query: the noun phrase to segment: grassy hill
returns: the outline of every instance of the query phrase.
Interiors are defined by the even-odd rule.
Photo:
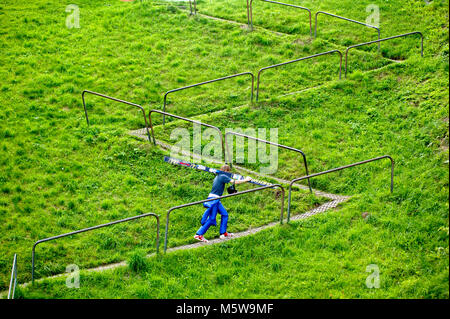
[[[37,276],[42,277],[63,272],[68,264],[77,264],[82,269],[129,258],[143,262],[143,269],[122,268],[102,273],[82,273],[80,289],[66,289],[64,279],[48,280],[18,291],[18,296],[58,298],[202,298],[275,298],[448,298],[448,3],[444,1],[388,1],[380,1],[382,38],[415,30],[423,32],[425,53],[422,59],[417,36],[383,43],[379,54],[376,45],[350,51],[348,79],[338,80],[338,57],[330,56],[301,62],[262,74],[261,102],[250,102],[249,79],[238,78],[170,95],[167,112],[197,118],[221,128],[278,127],[279,142],[303,150],[313,173],[388,153],[396,160],[394,194],[389,193],[388,164],[380,162],[313,179],[313,188],[354,197],[338,210],[214,246],[143,259],[143,254],[155,251],[155,220],[143,220],[42,245],[37,252]],[[161,159],[166,152],[126,133],[144,126],[139,110],[87,95],[87,104],[91,126],[86,126],[80,94],[86,88],[143,105],[147,109],[162,109],[162,95],[170,89],[249,70],[255,74],[262,67],[337,48],[343,52],[348,45],[375,39],[377,34],[358,26],[319,15],[318,39],[310,39],[306,14],[254,0],[254,32],[235,24],[192,16],[174,4],[109,1],[80,1],[80,29],[67,29],[65,5],[53,1],[20,1],[0,5],[1,36],[0,138],[0,286],[7,287],[13,253],[19,254],[19,282],[30,280],[31,246],[38,239],[148,212],[160,213],[162,224],[169,207],[205,198],[210,189],[211,175],[166,165]],[[279,200],[265,192],[223,203],[230,210],[230,231],[240,231],[278,220]],[[197,207],[184,210],[171,219],[170,246],[191,243],[203,208]],[[366,6],[374,1],[325,0],[300,3],[315,12],[323,10],[365,22]],[[245,1],[197,1],[200,13],[246,23]],[[288,179],[305,174],[300,159],[280,150],[279,169],[275,176]],[[296,215],[326,200],[297,190],[293,201]],[[380,266],[381,289],[368,289],[365,284],[369,264]],[[157,138],[169,142],[171,128],[186,125],[172,120],[168,126],[155,128]],[[294,95],[281,95],[307,89]]]

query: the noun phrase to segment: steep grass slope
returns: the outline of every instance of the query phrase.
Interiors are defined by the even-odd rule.
[[[257,104],[248,103],[248,81],[232,81],[191,94],[173,96],[168,107],[176,114],[192,116],[219,109],[225,112],[203,116],[201,120],[221,127],[278,127],[280,142],[306,151],[312,173],[387,153],[396,159],[395,192],[389,193],[387,163],[374,164],[315,179],[313,187],[341,194],[357,195],[340,210],[213,247],[176,253],[143,261],[149,267],[138,272],[125,268],[101,274],[83,274],[80,290],[67,290],[62,279],[46,281],[18,293],[26,297],[84,298],[89,297],[153,297],[311,297],[448,298],[448,2],[431,1],[381,3],[383,36],[416,30],[425,34],[425,58],[419,56],[417,38],[382,44],[382,56],[376,54],[376,46],[351,52],[349,79],[337,81],[336,57],[295,66],[267,74],[264,84],[264,102]],[[87,102],[93,125],[86,129],[80,100],[80,91],[87,88],[136,102],[148,107],[161,108],[162,95],[168,89],[246,70],[254,72],[267,65],[372,39],[372,35],[348,31],[351,25],[330,23],[313,42],[302,29],[292,29],[275,15],[266,15],[259,23],[255,15],[263,7],[254,7],[255,24],[291,34],[280,36],[258,29],[251,34],[238,26],[199,17],[191,18],[169,5],[159,6],[81,1],[81,29],[69,30],[64,26],[65,11],[57,2],[38,4],[18,3],[2,7],[2,77],[7,80],[1,85],[1,186],[0,216],[2,223],[0,273],[5,287],[13,254],[19,252],[21,282],[29,279],[30,245],[39,238],[149,211],[163,213],[172,205],[203,198],[210,188],[210,176],[161,164],[162,152],[126,135],[126,130],[143,127],[141,114],[92,98]],[[64,271],[65,264],[76,263],[84,267],[120,260],[134,247],[151,251],[154,244],[152,220],[62,242],[39,251],[40,276]],[[277,219],[279,202],[271,203],[271,198],[262,194],[228,204],[236,219],[230,222],[238,231]],[[170,233],[172,246],[189,242],[198,222],[199,208],[177,216]],[[311,9],[328,11],[364,21],[366,2],[330,1],[310,2]],[[234,0],[228,6],[199,1],[200,12],[245,22],[245,13],[234,9]],[[280,152],[279,178],[304,175],[300,160]],[[377,264],[381,273],[381,289],[366,289],[367,265]],[[321,200],[295,191],[296,212],[301,212]],[[320,84],[317,88],[282,98],[276,96]],[[171,130],[157,128],[158,137],[167,140]],[[399,64],[385,58],[408,59]],[[132,258],[139,259],[143,252],[137,251]],[[285,14],[294,23],[296,15]],[[367,219],[360,218],[363,212],[370,213]]]

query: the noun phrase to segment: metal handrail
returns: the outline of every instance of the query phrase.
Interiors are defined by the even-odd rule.
[[[371,25],[358,21],[344,17],[333,14],[326,12],[322,11],[318,11],[315,15],[315,27],[314,38],[316,38],[317,32],[317,27],[318,15],[322,13],[323,14],[334,17],[340,19],[358,24],[363,25],[370,28],[376,29],[378,34],[378,39],[380,39],[381,33],[379,28],[375,26]],[[380,45],[379,44],[378,49],[380,49]]]
[[[302,155],[305,167],[306,175],[309,175],[307,163],[306,156],[302,150],[269,141],[261,139],[251,136],[240,133],[229,131],[225,133],[225,151],[226,149],[225,158],[225,163],[229,163],[231,168],[232,166],[232,158],[231,156],[231,161],[227,162],[227,156],[229,161],[230,159],[229,148],[228,149],[227,139],[227,135],[230,134],[251,139],[275,146],[292,151],[300,153]],[[312,192],[312,189],[309,178],[308,181],[308,185],[311,192]]]
[[[343,166],[325,171],[297,178],[292,180],[289,185],[288,203],[287,222],[289,222],[290,218],[291,195],[292,189],[293,184],[297,181],[303,180],[322,175],[334,172],[348,168],[360,165],[379,160],[387,158],[391,161],[391,182],[390,189],[391,193],[393,192],[394,182],[394,161],[392,157],[388,155],[378,157],[359,162]]]
[[[166,218],[165,238],[164,247],[164,252],[168,251],[167,250],[168,236],[169,218],[172,211],[186,207],[196,205],[215,200],[238,196],[248,193],[254,192],[270,188],[274,188],[277,187],[281,189],[282,194],[281,203],[281,207],[280,224],[284,223],[283,222],[283,218],[284,204],[285,192],[284,188],[279,184],[272,184],[274,185],[260,187],[231,194],[214,198],[193,202],[173,207],[168,210]]]
[[[107,223],[78,230],[72,232],[59,235],[50,237],[43,239],[41,239],[35,242],[32,248],[32,283],[34,283],[35,256],[35,249],[37,245],[42,243],[77,234],[93,230],[109,226],[120,223],[127,222],[133,220],[138,219],[149,216],[154,216],[157,221],[157,227],[156,250],[158,253],[159,249],[159,230],[160,226],[159,215],[151,213],[144,214],[126,218],[119,220]]]
[[[423,34],[419,31],[415,31],[411,32],[394,36],[377,40],[372,41],[358,44],[350,46],[346,49],[345,56],[345,78],[347,74],[347,69],[348,53],[350,49],[358,47],[375,43],[393,39],[407,36],[415,34],[419,34],[421,37],[421,57],[423,57],[423,38],[424,40]]]
[[[14,299],[15,290],[17,283],[17,254],[14,254],[12,270],[11,271],[11,276],[8,294],[7,299]]]
[[[253,21],[252,8],[252,4],[253,0],[247,0],[247,23],[250,30],[253,30]]]
[[[261,0],[261,1],[280,5],[292,7],[305,10],[308,11],[309,15],[310,31],[310,36],[312,36],[312,14],[310,9],[301,6],[290,4],[275,1],[267,0]],[[252,31],[253,29],[253,21],[252,6],[253,0],[247,0],[247,22],[248,26]]]
[[[163,114],[163,116],[167,115],[167,116],[171,117],[185,121],[211,128],[219,132],[221,139],[222,152],[225,153],[223,137],[221,130],[218,127],[198,121],[176,115],[158,110],[153,109],[149,111],[149,119],[150,127],[154,145],[156,145],[156,139],[155,139],[151,116],[152,113],[156,113]]]
[[[207,84],[224,80],[240,76],[249,75],[250,75],[252,79],[251,96],[251,101],[253,100],[254,82],[254,77],[253,73],[249,72],[242,72],[244,73],[240,73],[227,76],[207,81],[190,85],[183,87],[174,89],[167,91],[164,95],[163,109],[164,113],[166,111],[167,99],[167,95],[171,93],[183,90],[190,88],[199,86]],[[165,116],[163,116],[163,126],[165,123]]]
[[[111,100],[128,105],[130,105],[138,108],[142,111],[145,123],[147,134],[150,142],[150,137],[148,125],[146,116],[144,108],[140,105],[130,102],[116,98],[100,93],[88,90],[84,90],[82,93],[82,98],[85,115],[88,126],[90,125],[86,106],[85,101],[85,96],[84,98],[85,93],[88,93],[94,95]]]
[[[197,11],[196,6],[196,0],[193,0],[194,6],[194,12],[193,14],[192,5],[192,0],[189,0],[190,8],[190,15],[196,15]]]
[[[308,11],[309,15],[310,32],[310,36],[312,36],[312,17],[311,10],[305,7],[300,6],[296,5],[279,2],[268,0],[259,0],[261,1],[275,4],[292,7],[305,10]]]
[[[260,77],[260,75],[264,70],[277,67],[304,60],[309,59],[320,56],[334,53],[338,53],[340,57],[339,78],[340,80],[341,78],[342,62],[342,57],[343,57],[342,53],[338,50],[333,50],[325,52],[324,52],[305,57],[285,62],[269,66],[262,68],[258,71],[257,82],[256,97],[256,101],[258,101],[259,97]]]

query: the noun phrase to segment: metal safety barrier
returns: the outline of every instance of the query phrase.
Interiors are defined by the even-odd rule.
[[[34,283],[35,261],[35,250],[36,246],[44,242],[46,242],[73,235],[93,230],[109,226],[142,218],[144,217],[153,216],[157,219],[157,227],[156,250],[158,253],[159,249],[159,230],[160,226],[159,215],[151,213],[144,214],[127,218],[111,222],[95,226],[86,228],[68,233],[63,234],[43,239],[39,240],[35,242],[32,248],[32,283]]]
[[[308,11],[309,15],[310,34],[311,37],[312,35],[312,17],[311,10],[305,7],[300,6],[296,5],[279,2],[268,0],[259,0],[261,1],[276,4],[284,6],[292,7],[295,8]]]
[[[339,75],[339,79],[341,79],[342,61],[342,53],[338,50],[333,50],[321,53],[297,59],[290,61],[277,64],[265,67],[260,69],[258,73],[257,79],[256,100],[257,102],[259,98],[260,79],[260,76],[263,71],[269,69],[278,67],[293,63],[325,55],[334,53],[338,53],[340,57]]]
[[[307,179],[326,174],[338,171],[352,167],[360,165],[379,160],[387,158],[391,161],[391,180],[390,189],[391,193],[393,192],[394,182],[394,161],[392,157],[388,155],[378,157],[359,162],[347,165],[321,172],[305,176],[298,178],[292,180],[289,185],[288,202],[287,218],[287,222],[289,222],[290,218],[291,197],[292,187],[295,182],[302,180]]]
[[[346,49],[345,56],[345,78],[347,75],[347,69],[348,53],[350,49],[362,46],[384,41],[407,36],[411,35],[418,34],[421,36],[421,55],[423,58],[423,35],[422,33],[418,31],[413,31],[415,32],[411,32],[386,38],[381,39],[363,43],[358,44],[350,46]]]
[[[14,254],[12,270],[11,271],[11,277],[10,281],[8,294],[7,299],[14,299],[15,291],[17,283],[17,254]]]
[[[284,200],[285,195],[285,191],[283,187],[279,184],[273,184],[273,185],[256,188],[239,192],[232,194],[227,195],[194,202],[189,203],[173,207],[168,210],[166,218],[165,238],[164,247],[164,252],[167,252],[168,234],[169,220],[170,214],[172,211],[183,208],[196,205],[215,200],[218,200],[241,195],[262,190],[270,188],[274,188],[277,187],[281,189],[282,194],[281,203],[281,207],[280,224],[284,223],[283,222]]]
[[[312,14],[310,9],[301,6],[290,4],[275,1],[267,0],[261,0],[261,1],[274,4],[291,7],[299,9],[308,11],[309,15],[310,35],[311,37],[312,35]],[[253,0],[247,0],[247,23],[250,30],[253,30],[253,19],[252,8]]]
[[[154,135],[154,131],[151,118],[151,114],[153,113],[157,113],[178,119],[196,124],[210,128],[211,128],[219,132],[219,133],[221,140],[222,153],[224,154],[225,153],[223,137],[222,133],[220,129],[212,125],[208,124],[198,121],[172,114],[158,110],[153,109],[149,111],[149,119],[150,127],[154,145],[156,145],[156,140]],[[221,155],[221,160],[223,159]]]
[[[304,163],[306,174],[307,175],[309,175],[307,163],[306,156],[303,151],[302,151],[298,149],[287,146],[269,141],[261,139],[251,136],[239,133],[233,132],[226,132],[225,135],[225,151],[226,149],[225,158],[225,163],[229,163],[231,168],[232,167],[232,163],[233,161],[231,156],[230,158],[229,150],[227,142],[227,135],[233,135],[243,137],[275,146],[281,148],[300,153],[302,155]],[[312,192],[312,189],[309,178],[308,181],[308,185],[311,192]],[[231,162],[230,160],[231,157]]]
[[[150,137],[148,125],[146,116],[145,111],[143,107],[137,104],[123,100],[108,96],[107,95],[92,91],[88,90],[84,90],[82,93],[82,98],[85,115],[88,126],[90,125],[86,106],[85,101],[85,94],[88,93],[94,95],[111,100],[128,105],[130,105],[138,108],[142,111],[145,123],[147,134],[150,142]]]
[[[164,96],[164,100],[163,109],[164,113],[166,111],[167,99],[167,95],[171,93],[191,88],[211,83],[220,81],[241,76],[250,75],[252,80],[251,93],[251,101],[253,100],[254,82],[254,77],[253,73],[249,72],[242,72],[244,73],[240,73],[227,76],[216,79],[203,82],[194,84],[187,86],[170,90],[165,93]],[[163,116],[163,126],[165,123],[165,116]]]
[[[344,17],[333,14],[326,12],[322,11],[318,11],[315,15],[315,25],[314,38],[316,38],[317,34],[318,15],[321,14],[327,15],[333,17],[347,21],[358,24],[363,25],[370,28],[377,30],[378,35],[378,39],[380,39],[381,33],[379,28],[375,26],[371,25],[358,21]],[[379,44],[378,49],[380,49],[380,45]]]

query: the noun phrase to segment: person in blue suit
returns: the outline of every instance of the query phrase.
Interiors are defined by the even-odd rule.
[[[196,233],[194,237],[196,239],[203,242],[208,242],[208,240],[204,238],[204,235],[211,226],[217,226],[216,217],[218,212],[221,216],[220,229],[220,238],[222,239],[232,237],[233,234],[227,232],[228,217],[228,213],[220,201],[219,199],[203,203],[203,205],[206,209],[201,220],[201,226]],[[211,192],[208,196],[208,199],[215,198],[222,196],[227,183],[231,183],[235,185],[251,181],[251,177],[248,177],[243,180],[234,180],[225,174],[220,173],[214,178]],[[223,165],[220,171],[229,172],[232,171],[228,165]]]

